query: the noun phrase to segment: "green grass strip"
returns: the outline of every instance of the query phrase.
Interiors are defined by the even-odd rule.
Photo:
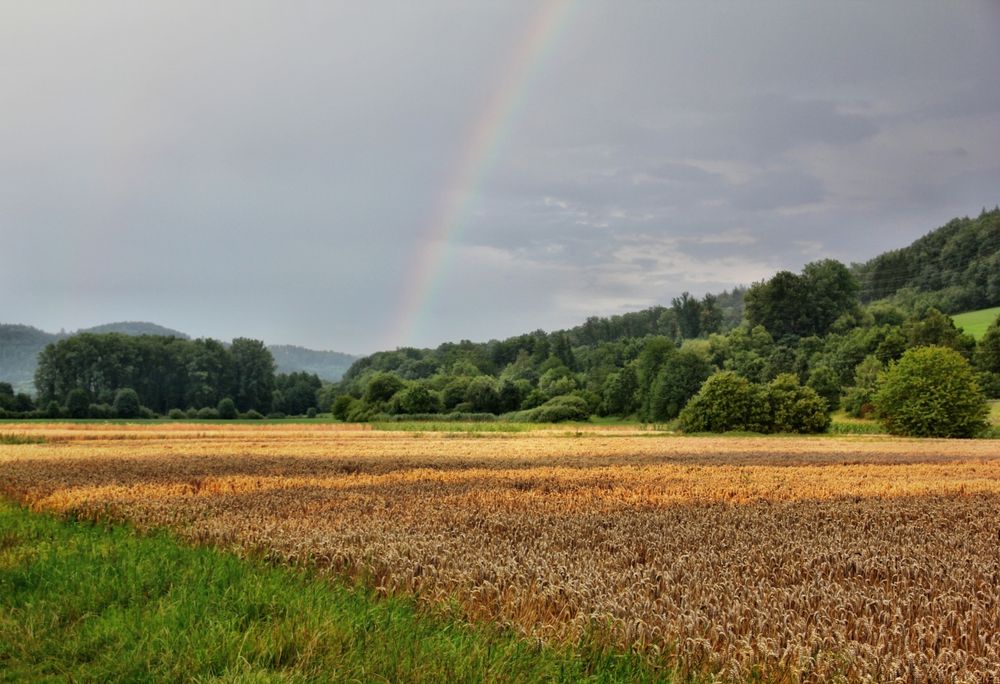
[[[12,433],[0,433],[0,444],[13,445],[36,444],[42,444],[46,442],[45,438],[40,436],[27,435]]]
[[[111,681],[378,682],[560,682],[662,681],[666,678],[635,655],[602,646],[597,639],[584,640],[572,647],[542,646],[491,626],[471,626],[457,618],[429,614],[405,598],[377,598],[368,590],[344,585],[307,570],[271,566],[212,549],[183,546],[166,533],[138,534],[129,527],[66,521],[0,501],[0,681]]]

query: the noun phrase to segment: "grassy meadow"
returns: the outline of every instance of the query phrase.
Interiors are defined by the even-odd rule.
[[[955,325],[971,335],[977,340],[981,339],[990,325],[1000,316],[1000,307],[991,308],[952,315]]]

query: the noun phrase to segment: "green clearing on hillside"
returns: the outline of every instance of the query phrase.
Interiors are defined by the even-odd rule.
[[[957,314],[952,316],[956,326],[963,329],[967,333],[971,334],[977,341],[982,338],[988,328],[1000,315],[1000,307],[994,307],[992,308],[984,309]]]
[[[407,681],[414,682],[547,681],[663,681],[664,677],[636,656],[606,648],[595,638],[570,647],[545,647],[489,626],[470,626],[453,613],[430,614],[403,598],[377,598],[368,590],[348,587],[308,571],[266,565],[215,550],[182,546],[163,532],[144,536],[126,527],[59,520],[0,501],[0,682],[31,681]]]

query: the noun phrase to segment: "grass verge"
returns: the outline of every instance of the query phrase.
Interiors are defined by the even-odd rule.
[[[410,681],[414,682],[545,681],[663,681],[664,677],[637,656],[603,647],[597,639],[585,640],[573,647],[545,647],[489,626],[470,626],[454,616],[430,615],[403,598],[375,598],[370,591],[346,586],[304,570],[270,566],[211,549],[184,547],[164,532],[143,536],[126,527],[60,520],[0,501],[0,681]]]

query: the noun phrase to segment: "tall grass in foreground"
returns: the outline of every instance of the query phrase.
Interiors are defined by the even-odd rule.
[[[0,681],[208,681],[218,679],[229,681],[653,681],[660,678],[638,658],[599,646],[596,640],[564,648],[543,647],[490,627],[471,627],[453,616],[421,614],[410,601],[397,598],[375,599],[370,592],[312,576],[308,572],[268,566],[213,550],[181,546],[164,533],[142,536],[125,527],[63,521],[0,501]]]

